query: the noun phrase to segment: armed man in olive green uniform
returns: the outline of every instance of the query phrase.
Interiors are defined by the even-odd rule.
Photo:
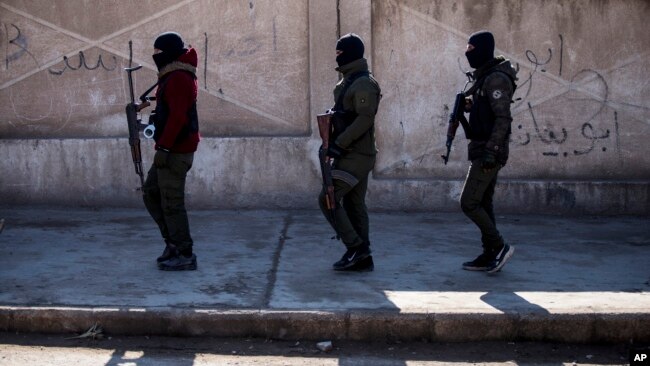
[[[352,33],[339,38],[336,47],[338,68],[335,69],[344,75],[334,89],[335,115],[342,115],[341,123],[334,122],[334,135],[327,152],[328,156],[334,159],[332,174],[336,201],[335,218],[331,220],[325,202],[325,191],[321,192],[318,203],[347,249],[342,258],[333,265],[334,270],[369,271],[375,269],[370,249],[368,212],[365,202],[369,174],[374,167],[377,152],[374,134],[374,122],[381,94],[379,85],[369,72],[367,60],[363,57],[364,45],[360,37]]]
[[[471,163],[461,195],[461,205],[463,212],[481,229],[483,252],[475,260],[463,263],[463,269],[477,271],[498,272],[514,252],[514,247],[505,243],[497,228],[493,208],[493,196],[499,170],[506,164],[509,153],[509,139],[512,119],[510,107],[516,85],[516,72],[509,61],[501,56],[493,57],[495,44],[493,35],[485,30],[471,35],[468,41],[466,56],[471,67],[475,69],[473,74],[474,84],[466,94],[472,96],[469,125],[471,133],[468,153]]]

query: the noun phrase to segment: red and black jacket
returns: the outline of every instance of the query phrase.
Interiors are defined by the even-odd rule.
[[[191,47],[182,55],[175,61],[160,69],[158,86],[156,93],[156,115],[154,139],[156,143],[155,148],[177,153],[190,153],[196,151],[200,138],[196,105],[198,90],[198,84],[195,73],[198,60],[197,52]]]

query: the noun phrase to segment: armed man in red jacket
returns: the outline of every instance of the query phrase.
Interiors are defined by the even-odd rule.
[[[173,32],[165,32],[158,36],[154,43],[153,59],[158,69],[158,85],[156,93],[157,106],[151,116],[154,122],[155,130],[154,136],[156,153],[143,188],[143,197],[146,208],[159,227],[166,244],[163,254],[157,258],[158,268],[162,270],[195,270],[197,266],[196,256],[193,252],[193,241],[190,234],[189,224],[184,201],[186,176],[192,166],[194,153],[200,140],[196,102],[198,91],[196,72],[198,57],[196,51],[192,47],[186,48],[180,34]]]

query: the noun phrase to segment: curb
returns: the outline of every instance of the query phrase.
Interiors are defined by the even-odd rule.
[[[505,313],[501,314],[459,313],[404,313],[368,310],[339,312],[315,311],[180,309],[170,308],[130,308],[16,307],[0,307],[0,331],[28,333],[82,333],[95,323],[101,325],[105,333],[111,335],[246,337],[281,339],[319,340],[328,339],[336,340],[383,341],[387,340],[449,342],[492,341],[546,341],[572,343],[595,343],[650,342],[650,313],[535,314]]]

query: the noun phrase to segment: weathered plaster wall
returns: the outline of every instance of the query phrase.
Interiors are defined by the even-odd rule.
[[[338,77],[334,67],[334,45],[339,33],[356,32],[365,39],[368,59],[384,91],[376,126],[380,152],[369,190],[369,204],[372,208],[455,210],[467,167],[465,142],[459,132],[449,165],[442,165],[447,118],[455,92],[463,86],[467,66],[463,53],[469,33],[488,28],[496,35],[497,49],[520,69],[509,165],[503,170],[497,192],[497,204],[502,211],[578,213],[650,213],[650,148],[646,142],[650,131],[649,37],[645,31],[650,5],[645,0],[521,1],[327,0],[277,1],[190,0],[180,1],[159,0],[119,1],[72,1],[0,0],[0,203],[141,206],[128,146],[124,107],[128,99],[128,84],[124,70],[130,60],[145,67],[136,73],[136,94],[155,82],[155,68],[150,56],[155,35],[170,28],[179,32],[199,52],[199,111],[203,138],[188,180],[189,207],[232,207],[314,208],[320,180],[315,153],[319,144],[314,116],[333,105],[331,90]],[[149,166],[153,152],[145,147],[144,163]]]
[[[510,163],[502,173],[502,178],[558,180],[646,179],[650,177],[649,150],[645,143],[650,132],[650,104],[645,96],[649,92],[650,62],[650,36],[641,30],[650,10],[650,3],[639,1],[555,1],[551,2],[517,1],[459,2],[404,0],[399,2],[377,1],[373,12],[374,48],[374,69],[384,84],[385,98],[380,118],[382,151],[376,171],[377,177],[414,178],[453,178],[464,172],[466,150],[455,151],[450,167],[440,164],[440,147],[446,131],[444,127],[455,90],[462,88],[466,79],[461,71],[469,68],[463,53],[468,35],[479,29],[490,29],[496,36],[497,54],[504,54],[518,69],[518,86],[513,107],[513,128]]]

